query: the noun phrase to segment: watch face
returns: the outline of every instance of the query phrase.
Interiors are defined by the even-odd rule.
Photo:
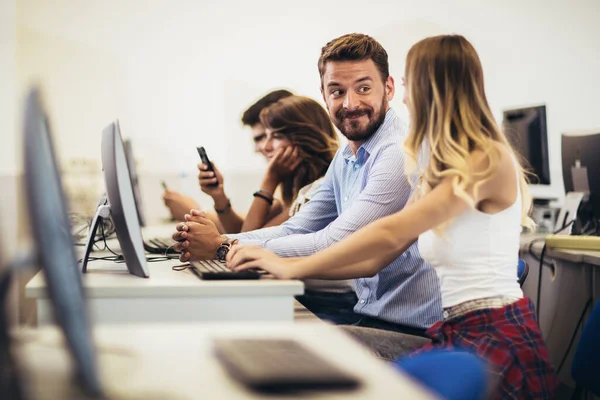
[[[221,245],[217,250],[216,254],[217,260],[221,261],[225,261],[225,259],[227,255],[229,250],[229,246],[225,245]]]

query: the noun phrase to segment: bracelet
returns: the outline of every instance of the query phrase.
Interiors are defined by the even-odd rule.
[[[260,192],[265,194],[271,198],[275,197],[273,193],[263,189],[260,189],[256,192]]]
[[[258,191],[253,194],[254,197],[258,197],[263,199],[269,203],[269,205],[272,205],[273,201],[273,198],[267,196],[262,193],[260,192],[262,191]]]
[[[223,214],[227,213],[228,210],[231,209],[232,206],[231,205],[230,199],[227,199],[227,203],[223,209],[217,209],[216,206],[214,208],[218,215],[219,214]]]

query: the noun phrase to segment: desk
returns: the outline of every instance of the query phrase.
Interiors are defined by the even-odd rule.
[[[90,263],[88,271],[83,277],[89,309],[95,323],[129,323],[220,321],[292,321],[294,317],[294,296],[304,293],[302,281],[288,281],[268,279],[241,281],[201,281],[189,271],[173,271],[171,267],[180,263],[176,260],[148,263],[151,278],[145,279],[131,275],[127,272],[125,264],[99,260]],[[39,326],[52,321],[51,305],[45,289],[45,281],[40,270],[26,286],[25,296],[37,300],[37,319]]]
[[[291,338],[296,339],[328,360],[364,379],[364,383],[360,389],[353,391],[342,391],[286,396],[286,399],[379,399],[396,398],[416,400],[434,398],[431,394],[386,363],[381,362],[339,329],[329,324],[307,322],[303,324],[281,323],[260,323],[254,324],[222,323],[218,325],[195,324],[114,326],[103,326],[94,328],[94,334],[100,354],[101,373],[106,390],[110,398],[145,399],[274,399],[274,396],[261,396],[247,390],[231,378],[221,366],[211,351],[211,337],[228,337]],[[27,387],[31,390],[34,400],[74,398],[73,390],[68,383],[68,363],[63,350],[57,345],[59,336],[55,327],[45,327],[38,330],[23,332],[24,337],[31,335],[30,340],[20,340],[16,353],[25,373]]]
[[[539,262],[529,252],[529,243],[540,236],[523,235],[521,239],[521,257],[526,260],[530,268],[529,274],[522,290],[526,296],[531,298],[539,312],[539,323],[549,351],[550,359],[554,366],[558,367],[567,350],[569,341],[574,333],[579,319],[590,297],[595,304],[600,298],[600,252],[593,251],[547,248],[545,253],[544,262],[551,264],[553,268],[543,267],[542,272],[541,289],[538,288],[539,268]],[[559,374],[561,382],[574,386],[570,374],[572,357],[576,346],[573,346],[566,358],[565,364]],[[544,245],[543,239],[532,246],[531,251],[538,259]],[[540,306],[537,305],[538,290],[541,290],[540,299]],[[578,341],[577,335],[574,342]]]

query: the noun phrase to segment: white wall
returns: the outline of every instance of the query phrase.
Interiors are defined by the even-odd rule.
[[[19,229],[18,188],[18,176],[20,169],[19,163],[20,157],[16,151],[18,144],[15,123],[16,104],[15,99],[15,30],[15,0],[0,0],[0,137],[2,141],[0,148],[0,207],[0,273],[15,255],[19,234],[23,230]],[[7,307],[11,320],[15,321],[18,315],[17,308],[17,301],[18,295],[17,286],[13,285],[10,293]]]
[[[600,3],[596,0],[517,0],[497,1],[465,0],[379,1],[349,0],[342,2],[306,0],[296,4],[279,1],[141,1],[18,0],[18,68],[21,87],[34,76],[41,76],[46,85],[63,158],[85,157],[99,159],[99,131],[111,119],[119,116],[124,133],[132,138],[142,172],[193,170],[198,158],[193,146],[205,144],[212,159],[230,174],[262,170],[262,160],[251,153],[249,135],[238,123],[243,109],[270,89],[284,87],[320,100],[316,63],[321,48],[328,40],[347,32],[365,32],[380,40],[389,53],[392,73],[398,82],[403,73],[405,54],[413,42],[428,35],[453,32],[464,34],[477,48],[485,68],[488,98],[498,119],[503,109],[535,103],[547,103],[552,179],[551,193],[561,195],[560,132],[576,129],[600,127],[600,52],[597,44],[600,37]],[[393,104],[401,110],[401,89]]]
[[[18,164],[16,152],[17,147],[16,140],[15,116],[16,111],[15,96],[16,82],[15,57],[16,9],[14,0],[0,0],[0,134],[3,142],[0,148],[0,175],[15,174],[17,170],[17,164]]]

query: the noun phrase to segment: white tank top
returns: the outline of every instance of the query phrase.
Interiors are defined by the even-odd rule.
[[[521,195],[518,182],[516,201],[507,208],[495,214],[488,214],[475,209],[469,209],[446,225],[439,235],[432,230],[425,232],[419,236],[418,246],[422,258],[433,266],[440,280],[443,307],[447,308],[471,300],[499,296],[522,298],[523,294],[517,280],[519,241],[521,230]]]

